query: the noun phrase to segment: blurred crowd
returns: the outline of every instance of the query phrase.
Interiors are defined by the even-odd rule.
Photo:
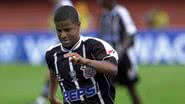
[[[52,2],[56,0],[35,0],[29,1],[19,0],[15,0],[10,2],[9,1],[5,1],[0,4],[1,7],[0,12],[2,14],[7,14],[5,15],[1,15],[0,20],[1,24],[0,25],[0,29],[1,31],[5,30],[26,30],[24,29],[31,30],[44,30],[48,29],[48,22],[47,22],[51,15],[53,10],[54,2]],[[183,19],[185,18],[185,14],[183,13],[185,9],[183,1],[181,2],[176,2],[175,0],[163,1],[156,1],[155,3],[155,0],[150,1],[144,0],[139,1],[135,0],[131,1],[127,0],[118,0],[119,4],[124,4],[130,11],[134,21],[135,21],[136,25],[139,29],[144,29],[148,27],[162,27],[166,26],[170,28],[183,28],[185,23],[184,23]],[[101,9],[94,1],[88,0],[72,0],[77,8],[81,13],[81,20],[85,21],[83,25],[82,23],[83,31],[86,31],[90,26],[92,30],[94,30],[98,28],[98,24],[97,22],[100,15],[100,11]]]

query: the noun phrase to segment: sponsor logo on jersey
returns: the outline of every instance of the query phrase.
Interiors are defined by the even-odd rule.
[[[80,96],[86,96],[87,98],[93,96],[97,93],[96,88],[95,86],[91,87],[93,86],[89,87],[81,88],[77,90],[75,90],[65,91],[64,93],[64,97],[66,101],[76,101],[80,100]]]
[[[114,53],[114,50],[110,50],[106,52],[109,54]]]

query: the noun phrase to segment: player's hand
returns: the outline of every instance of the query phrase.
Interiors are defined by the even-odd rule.
[[[85,64],[87,60],[88,59],[84,58],[77,53],[66,53],[68,54],[64,54],[64,58],[69,58],[69,60],[77,64]]]

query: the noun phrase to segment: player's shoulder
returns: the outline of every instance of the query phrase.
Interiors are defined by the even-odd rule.
[[[51,45],[50,45],[48,49],[46,51],[46,55],[50,55],[55,53],[56,51],[60,49],[61,45],[61,43],[57,43],[59,44]]]
[[[107,42],[101,39],[95,37],[83,36],[82,37],[82,41],[86,43],[87,44],[99,44],[97,43],[105,44],[103,43],[108,44]]]
[[[125,6],[121,5],[116,5],[114,9],[114,11],[118,13],[119,14],[127,14],[128,12],[128,10]]]
[[[105,47],[109,47],[112,48],[112,46],[107,42],[99,38],[93,37],[89,37],[83,36],[85,37],[82,37],[83,42],[88,45],[92,47],[93,46],[97,47],[96,46],[98,47],[99,46]]]

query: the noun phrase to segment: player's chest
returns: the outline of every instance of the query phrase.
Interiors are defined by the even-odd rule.
[[[55,69],[56,67],[58,71],[61,76],[65,78],[70,78],[68,77],[72,78],[79,77],[83,77],[83,73],[82,69],[83,65],[74,63],[69,60],[69,58],[64,58],[64,54],[65,54],[69,53],[67,52],[63,53],[59,53],[57,56],[57,60],[55,62],[55,66],[56,64]],[[86,57],[87,58],[92,59],[92,56],[86,52],[85,55],[87,56],[84,56],[84,54],[82,50],[81,49],[79,49],[72,52],[75,52],[82,56],[82,57]]]

